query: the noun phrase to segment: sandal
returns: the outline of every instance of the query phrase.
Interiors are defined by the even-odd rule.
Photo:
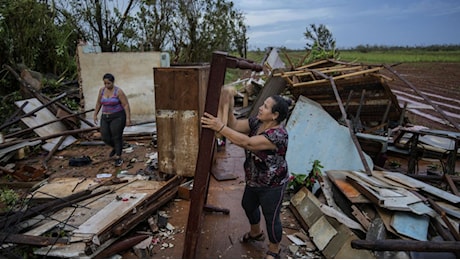
[[[272,257],[275,259],[279,259],[281,258],[280,254],[281,250],[278,251],[278,253],[275,253],[269,250],[266,252],[267,256],[271,256]]]
[[[257,241],[263,241],[265,240],[265,236],[263,230],[261,233],[255,236],[251,236],[250,233],[250,232],[245,233],[241,239],[240,240],[241,243],[245,243]]]

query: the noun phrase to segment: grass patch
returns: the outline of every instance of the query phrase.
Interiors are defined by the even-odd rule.
[[[376,51],[370,52],[348,51],[340,51],[340,60],[353,61],[367,63],[405,63],[428,62],[460,62],[460,50],[456,51],[433,51],[411,50],[393,50],[389,51]]]
[[[453,63],[460,62],[460,48],[442,48],[438,49],[414,48],[372,48],[360,50],[356,49],[350,50],[339,50],[339,56],[338,60],[350,62],[355,62],[369,64],[383,64],[406,63],[419,63],[442,62],[446,62]],[[280,49],[279,55],[288,68],[292,66],[297,67],[301,66],[307,52],[306,50],[288,50]],[[259,63],[263,60],[266,54],[265,51],[258,50],[256,51],[249,51],[247,54],[247,59]],[[229,83],[237,80],[241,75],[239,70],[227,70],[225,83]],[[230,55],[237,56],[235,54]]]

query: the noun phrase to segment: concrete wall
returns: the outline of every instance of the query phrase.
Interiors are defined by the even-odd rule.
[[[115,85],[123,89],[127,96],[131,107],[131,117],[134,124],[149,121],[155,120],[155,101],[154,84],[153,67],[169,67],[169,54],[165,52],[132,52],[104,53],[100,52],[100,48],[96,46],[83,45],[78,47],[77,55],[79,70],[80,92],[82,100],[81,104],[82,110],[87,110],[95,108],[96,100],[99,89],[104,86],[102,78],[105,73],[112,73],[115,77]],[[93,113],[86,113],[86,118],[92,123]]]

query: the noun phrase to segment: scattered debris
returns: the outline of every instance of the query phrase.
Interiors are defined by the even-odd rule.
[[[296,192],[283,206],[294,214],[301,227],[291,226],[296,232],[287,236],[291,244],[285,248],[291,258],[386,258],[426,256],[459,257],[460,217],[458,205],[460,201],[456,166],[459,150],[460,133],[410,125],[406,113],[410,106],[400,107],[402,93],[392,91],[387,83],[392,80],[385,71],[402,78],[393,68],[382,65],[366,65],[333,60],[320,60],[303,66],[287,69],[279,58],[277,49],[270,49],[261,72],[252,72],[229,86],[242,85],[235,94],[235,101],[243,105],[234,111],[238,117],[254,115],[265,98],[274,94],[282,94],[294,101],[287,126],[291,138],[287,157],[291,172],[307,172],[312,162],[318,159],[324,167],[322,177],[310,191],[305,187]],[[158,101],[157,122],[145,122],[131,127],[123,134],[129,142],[122,148],[128,164],[116,172],[107,166],[111,163],[106,154],[90,153],[92,147],[103,147],[98,128],[81,116],[93,110],[77,113],[67,110],[59,101],[67,95],[63,93],[51,99],[43,95],[24,78],[16,74],[29,98],[16,102],[19,111],[0,126],[0,131],[14,124],[22,126],[2,135],[0,146],[0,173],[13,179],[1,185],[22,185],[27,188],[21,205],[6,208],[0,216],[2,255],[6,255],[18,245],[34,246],[34,254],[41,257],[76,258],[107,258],[131,249],[138,258],[155,258],[159,251],[185,246],[174,243],[174,235],[182,231],[168,222],[172,216],[159,208],[178,197],[195,203],[198,197],[192,194],[195,186],[201,189],[207,185],[193,176],[198,150],[198,112],[171,106],[171,100]],[[208,156],[212,165],[211,172],[218,181],[235,180],[235,176],[228,173],[236,161],[214,161]],[[438,112],[449,125],[458,129],[456,117],[444,112],[420,92],[422,98]],[[200,200],[198,205],[191,205],[192,209],[229,215],[229,210],[210,205]],[[419,174],[419,163],[427,158],[432,159],[428,174]],[[401,172],[405,166],[400,159],[387,161],[389,154],[395,154],[408,161],[407,172]],[[144,231],[132,231],[143,221],[149,227]],[[193,241],[186,240],[189,257],[193,252]],[[197,86],[206,86],[206,82],[197,77]],[[88,176],[85,171],[91,167],[95,176]],[[416,87],[404,80],[415,93],[419,93]],[[226,140],[218,139],[220,148],[226,145]],[[171,83],[166,77],[157,81],[167,84]],[[174,128],[177,135],[164,134]],[[208,72],[207,68],[196,74],[202,76]],[[193,91],[201,96],[202,89]],[[197,111],[204,107],[196,103]],[[224,167],[227,174],[221,174]],[[139,154],[141,147],[145,153]]]

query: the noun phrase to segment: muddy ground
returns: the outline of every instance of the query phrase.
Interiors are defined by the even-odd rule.
[[[92,136],[90,140],[82,140],[63,150],[55,153],[47,163],[48,168],[45,175],[39,178],[27,180],[32,183],[41,181],[45,178],[53,179],[59,177],[80,177],[95,178],[98,173],[111,173],[115,175],[123,171],[129,174],[142,174],[151,175],[153,179],[158,177],[149,162],[150,156],[156,152],[153,138],[145,137],[138,140],[131,139],[126,142],[130,148],[123,154],[125,162],[122,167],[113,167],[113,161],[107,157],[111,149],[101,144],[97,144],[100,140],[97,134]],[[392,67],[396,72],[407,80],[419,91],[428,97],[443,110],[447,112],[456,122],[460,122],[458,116],[460,112],[460,63],[412,63],[408,64],[402,64]],[[388,71],[383,73],[395,79],[389,82],[390,87],[399,99],[409,100],[409,103],[416,104],[420,108],[414,109],[415,113],[410,110],[407,115],[412,124],[426,126],[430,128],[453,131],[459,131],[443,119],[444,123],[440,123],[436,118],[443,117],[433,109],[420,104],[429,104],[426,100],[420,98],[414,90],[392,73]],[[15,161],[16,169],[28,165],[38,168],[42,167],[42,161],[47,155],[45,151],[32,151],[23,159]],[[69,158],[81,156],[88,156],[94,161],[91,165],[80,167],[69,167]],[[285,227],[299,226],[289,209],[285,208],[282,219]],[[168,254],[164,252],[155,258],[181,258],[180,253],[172,252]],[[164,207],[166,211],[175,210],[173,201]],[[7,181],[10,177],[2,175],[2,182]],[[93,142],[97,145],[88,145],[87,141]],[[27,188],[23,188],[22,192],[27,192]],[[400,102],[401,107],[404,102]],[[136,256],[131,254],[131,258]]]

